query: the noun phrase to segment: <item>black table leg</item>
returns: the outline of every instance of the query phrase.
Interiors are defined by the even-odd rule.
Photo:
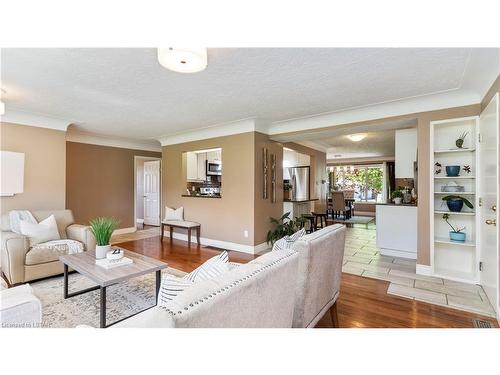
[[[64,270],[64,299],[67,299],[68,297],[68,267],[65,263],[63,266]]]
[[[161,271],[159,270],[160,271],[156,271],[156,299],[158,302],[159,293],[161,282]]]
[[[106,328],[106,287],[100,287],[100,328]]]

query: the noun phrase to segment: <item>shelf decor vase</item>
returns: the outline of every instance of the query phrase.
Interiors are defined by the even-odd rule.
[[[466,238],[466,233],[461,232],[457,232],[451,231],[449,232],[450,240],[455,241],[465,242]]]
[[[450,199],[446,201],[448,208],[451,212],[461,212],[462,209],[464,204],[463,200],[459,199]]]
[[[456,145],[458,148],[462,148],[464,143],[464,139],[459,138],[459,139],[456,140]]]
[[[459,176],[460,170],[461,168],[462,167],[454,165],[456,166],[446,166],[446,173],[448,177],[455,177]]]
[[[111,245],[107,244],[109,245],[102,245],[104,246],[96,245],[95,256],[96,254],[96,259],[102,259],[106,258],[106,254],[111,250]]]
[[[401,197],[396,197],[395,199],[394,197],[394,203],[397,205],[403,204],[402,203],[403,198]]]

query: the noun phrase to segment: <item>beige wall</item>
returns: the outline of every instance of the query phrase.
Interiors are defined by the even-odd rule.
[[[134,156],[161,157],[161,153],[157,152],[145,151],[72,142],[66,142],[66,207],[72,210],[75,217],[75,221],[79,223],[87,223],[92,218],[103,216],[115,217],[120,220],[119,228],[135,227],[134,218]]]
[[[253,132],[240,134],[166,146],[163,147],[163,164],[162,211],[166,206],[177,208],[183,206],[186,219],[201,222],[201,237],[253,246],[255,237],[254,226],[254,173],[255,159],[254,140],[255,136]],[[222,162],[223,166],[222,181],[222,198],[208,198],[182,197],[186,192],[186,161],[183,157],[183,152],[215,148],[222,148]],[[245,239],[243,231],[249,231],[249,236]]]
[[[13,209],[27,209],[31,210],[46,209],[65,209],[65,171],[66,149],[65,132],[61,131],[7,123],[0,123],[1,150],[8,151],[21,152],[25,154],[24,188],[24,192],[11,197],[1,197],[1,213],[3,214]]]
[[[487,93],[484,97],[481,102],[481,111],[488,105],[494,95],[498,92],[500,92],[500,75],[499,75]]]

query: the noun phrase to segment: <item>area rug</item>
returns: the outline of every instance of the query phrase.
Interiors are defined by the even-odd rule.
[[[71,328],[80,325],[86,325],[99,328],[100,291],[98,290],[66,299],[63,298],[63,276],[48,279],[29,283],[42,304],[42,327],[53,328]],[[122,283],[107,287],[107,308],[106,312],[108,324],[132,315],[155,304],[155,274],[151,273],[140,277],[134,278]],[[77,273],[70,273],[69,278],[69,292],[81,290],[95,285],[86,277]],[[168,269],[161,272],[177,276],[181,276],[186,273],[172,268]]]
[[[367,225],[373,222],[375,219],[374,217],[362,216],[354,216],[349,219],[346,220],[340,219],[335,218],[334,221],[339,223],[352,224],[360,224]]]

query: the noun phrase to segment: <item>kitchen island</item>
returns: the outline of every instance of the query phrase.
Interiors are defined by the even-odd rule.
[[[412,259],[416,259],[417,255],[417,208],[416,204],[404,204],[396,205],[392,203],[377,203],[376,208],[376,243],[382,255]]]

